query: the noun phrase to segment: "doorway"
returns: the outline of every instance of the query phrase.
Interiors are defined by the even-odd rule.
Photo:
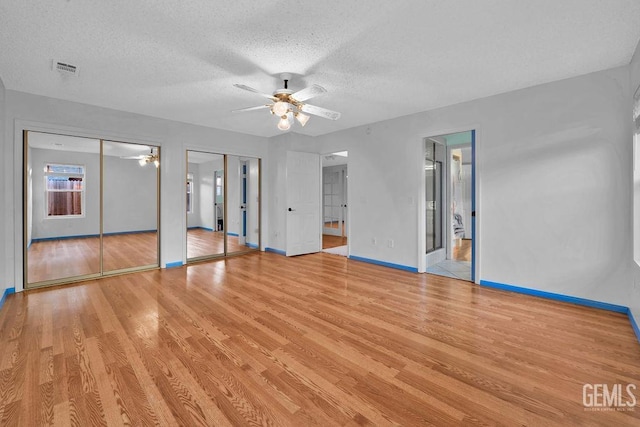
[[[349,225],[347,212],[348,192],[348,152],[346,151],[332,153],[322,156],[322,216],[323,220],[322,229],[322,244],[323,252],[331,253],[344,256],[348,256],[348,243],[347,238]]]
[[[475,258],[474,237],[475,239],[475,130],[425,138],[425,196],[426,246],[425,250],[426,260],[426,272],[474,282]]]

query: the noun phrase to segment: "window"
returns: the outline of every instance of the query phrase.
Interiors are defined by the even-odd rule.
[[[45,184],[47,217],[84,217],[84,207],[85,189],[84,184],[85,174],[85,170],[84,166],[76,165],[50,164],[45,164]]]
[[[189,173],[188,175],[187,173],[186,194],[186,203],[187,213],[192,213],[193,211],[192,203],[193,193],[193,174]]]

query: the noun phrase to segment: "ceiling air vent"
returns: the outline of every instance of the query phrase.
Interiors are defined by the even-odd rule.
[[[72,75],[78,75],[79,70],[77,66],[64,62],[53,60],[52,63],[53,67],[52,68],[63,74]]]

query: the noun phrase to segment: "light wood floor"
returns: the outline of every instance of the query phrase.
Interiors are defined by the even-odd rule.
[[[346,223],[342,222],[342,236],[337,236],[325,234],[322,235],[322,249],[326,249],[341,246],[347,245],[346,229],[345,224]],[[324,222],[324,228],[337,228],[341,225],[337,223]]]
[[[74,285],[9,295],[0,313],[0,425],[31,426],[46,424],[69,425],[272,425],[276,426],[391,425],[569,425],[640,426],[640,407],[632,412],[589,412],[582,408],[583,383],[640,383],[640,347],[625,315],[494,290],[447,278],[398,271],[321,253],[293,258],[267,253],[254,254],[174,269],[149,271]]]
[[[461,239],[459,245],[453,245],[453,259],[460,261],[471,261],[471,249],[472,239]]]
[[[211,231],[197,228],[187,230],[187,258],[193,258],[224,253],[224,232],[220,231]],[[242,252],[252,249],[247,246],[239,243],[239,237],[235,236],[228,236],[227,242],[228,248],[228,253]]]
[[[86,238],[51,240],[32,243],[27,252],[28,262],[28,279],[31,283],[100,273],[100,242],[98,237],[86,237]],[[157,265],[157,234],[149,232],[127,234],[107,235],[103,237],[104,252],[104,261],[103,268],[105,272],[141,266]],[[223,233],[209,231],[202,229],[188,229],[187,242],[188,258],[224,253]],[[228,236],[228,249],[229,253],[246,251],[251,248],[239,243],[238,237]]]
[[[322,248],[324,249],[336,247],[341,246],[343,246],[347,244],[347,238],[345,237],[322,234]]]
[[[42,241],[32,243],[27,252],[28,277],[29,283],[100,273],[100,242],[99,237],[80,238]],[[157,265],[157,232],[143,232],[129,234],[107,235],[103,237],[103,271],[111,271],[140,266]]]

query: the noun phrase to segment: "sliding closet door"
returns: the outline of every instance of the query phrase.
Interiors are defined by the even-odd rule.
[[[91,277],[100,276],[100,140],[27,131],[24,133],[24,241],[25,283],[28,288]]]
[[[103,201],[102,205],[103,215],[103,270],[104,274],[158,266],[159,172],[159,147],[111,141],[103,141]]]
[[[257,250],[260,246],[260,192],[261,188],[260,159],[188,150],[187,155],[186,195],[187,237],[187,262],[198,261]]]
[[[31,288],[98,277],[109,274],[145,268],[157,267],[159,263],[158,239],[159,195],[159,147],[149,146],[38,132],[24,131],[24,251],[26,288]]]
[[[224,218],[225,203],[224,192],[224,155],[190,150],[187,155],[186,205],[187,225],[187,259],[191,261],[225,255],[225,244],[224,235],[226,224]]]

